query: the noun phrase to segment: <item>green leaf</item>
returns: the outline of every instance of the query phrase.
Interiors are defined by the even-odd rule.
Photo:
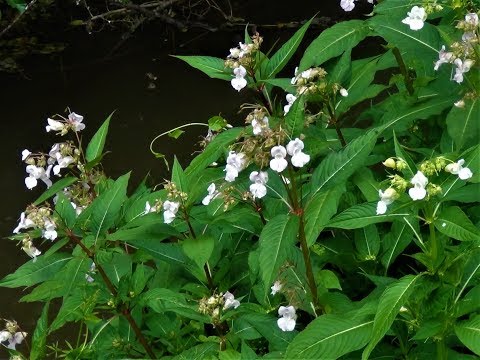
[[[345,190],[344,185],[339,185],[328,189],[320,191],[310,200],[305,208],[304,215],[305,213],[305,234],[308,246],[313,245],[316,241],[321,232],[333,215],[336,214],[339,201]]]
[[[187,184],[188,182],[187,178],[176,156],[174,158],[174,163],[172,169],[172,181],[177,187],[180,191],[188,193],[189,191]]]
[[[320,285],[327,289],[335,289],[342,290],[338,277],[330,270],[320,270],[320,272],[315,277],[318,282],[318,285]]]
[[[372,333],[370,340],[362,355],[362,360],[368,359],[372,351],[378,343],[384,336],[390,328],[399,312],[401,307],[405,304],[413,290],[418,280],[423,275],[408,275],[403,277],[388,287],[381,295],[374,321]]]
[[[409,155],[403,149],[396,136],[396,135],[394,131],[393,136],[395,149],[395,153],[396,157],[405,161],[407,168],[401,171],[406,175],[407,178],[412,178],[417,171],[416,168],[415,164]]]
[[[45,355],[46,345],[46,341],[48,333],[48,320],[49,302],[46,302],[44,306],[40,317],[37,321],[37,323],[32,337],[32,341],[30,355],[30,360],[39,360],[44,359]]]
[[[36,261],[31,260],[20,267],[12,274],[8,275],[0,281],[0,286],[12,288],[24,286],[30,286],[51,279],[57,272],[61,270],[72,257],[71,255],[63,253],[56,253],[47,257],[45,256],[41,256],[37,257]]]
[[[98,251],[95,261],[102,266],[109,279],[111,280],[113,284],[118,285],[121,279],[124,275],[130,275],[132,271],[132,261],[131,257],[127,254],[121,253],[113,253],[113,257],[111,253],[102,251]]]
[[[202,235],[195,238],[189,238],[185,239],[182,245],[184,253],[191,259],[201,268],[206,264],[210,257],[213,251],[215,244],[215,239],[211,236],[206,235]]]
[[[405,206],[389,209],[386,214],[380,215],[376,215],[376,203],[365,203],[363,204],[355,205],[347,209],[332,219],[327,226],[329,227],[347,229],[354,229],[381,222],[390,222],[396,220],[401,220],[405,217],[409,217],[411,214],[410,210],[403,209]]]
[[[117,179],[111,188],[100,194],[93,202],[90,206],[91,210],[91,214],[89,228],[95,235],[95,244],[100,235],[105,233],[113,225],[120,215],[120,210],[124,201],[127,199],[126,194],[128,182],[131,173],[127,173]]]
[[[296,87],[291,84],[291,78],[277,78],[273,79],[266,79],[261,81],[263,82],[278,87],[284,90],[285,92],[290,93],[295,93],[296,89],[294,88]]]
[[[347,49],[341,56],[333,69],[329,74],[329,81],[343,85],[347,87],[346,82],[350,80],[352,67],[351,54],[351,49]]]
[[[295,100],[290,109],[288,113],[286,114],[285,119],[286,126],[289,132],[291,137],[293,138],[299,135],[304,127],[305,111],[304,107],[305,101],[304,97],[300,96]]]
[[[60,309],[56,317],[50,326],[49,333],[51,333],[56,330],[62,327],[65,323],[77,320],[81,318],[83,314],[82,307],[85,303],[85,299],[83,294],[81,291],[77,291],[65,298]]]
[[[462,166],[470,168],[474,175],[475,176],[468,181],[473,181],[477,175],[480,170],[480,144],[465,151],[459,158],[465,160],[465,164]],[[449,194],[457,189],[462,187],[465,185],[465,181],[459,179],[458,176],[452,175],[447,177],[440,185],[442,189],[443,198],[447,198]]]
[[[438,231],[457,240],[464,241],[480,241],[480,232],[476,226],[471,221],[465,213],[457,206],[452,206],[444,209],[435,221],[434,224]]]
[[[394,262],[396,258],[411,242],[413,238],[413,234],[411,228],[407,225],[405,221],[395,221],[392,226],[391,230],[384,238],[382,246],[383,252],[381,262],[385,268],[385,271],[387,271],[390,265]]]
[[[22,0],[6,0],[8,4],[8,5],[22,13],[26,10],[26,2]]]
[[[371,224],[359,229],[355,233],[355,246],[359,255],[360,259],[365,260],[375,260],[379,252],[380,248],[380,239],[376,225]]]
[[[166,244],[143,239],[139,239],[137,240],[124,240],[128,243],[134,247],[143,250],[147,252],[153,256],[155,260],[160,261],[164,261],[173,264],[186,266],[189,260],[184,254],[180,245],[175,243],[170,243]]]
[[[59,192],[57,202],[55,205],[55,210],[58,215],[62,220],[66,227],[70,229],[74,226],[76,219],[76,212],[71,203],[71,200],[67,198],[63,192]]]
[[[270,287],[278,276],[278,272],[280,268],[290,256],[295,243],[298,230],[299,218],[295,216],[279,215],[267,222],[260,235],[259,242],[259,259],[260,273],[266,290]]]
[[[180,129],[175,129],[171,131],[168,134],[168,136],[174,139],[178,139],[185,131],[184,131]]]
[[[219,116],[212,116],[208,121],[208,126],[210,130],[218,132],[225,128],[228,124],[226,120],[223,117]]]
[[[300,29],[298,29],[295,33],[271,58],[267,66],[263,77],[266,79],[272,78],[283,69],[293,55],[297,49],[302,40],[304,35],[313,19],[309,19]]]
[[[101,126],[94,135],[86,148],[86,152],[85,157],[88,162],[94,161],[94,160],[102,155],[108,131],[110,120],[113,114],[112,112],[107,118]]]
[[[215,78],[225,80],[231,80],[233,77],[233,73],[230,69],[226,68],[224,60],[219,58],[206,56],[172,56],[184,61],[193,67],[201,71],[207,75],[211,78]]]
[[[375,145],[378,134],[374,131],[369,131],[368,133],[357,138],[350,143],[343,149],[338,152],[333,152],[328,155],[313,172],[312,179],[312,192],[311,199],[321,190],[344,182],[359,168],[364,165],[366,159]]]
[[[39,197],[33,202],[33,204],[38,206],[39,205],[43,202],[47,200],[57,194],[58,192],[63,191],[64,188],[69,186],[74,183],[78,180],[76,177],[66,177],[56,182],[49,188]]]
[[[371,334],[373,324],[372,320],[355,319],[351,316],[328,314],[319,317],[312,321],[302,332],[297,335],[287,349],[286,355],[286,359],[337,359],[344,355],[356,350],[360,349],[367,344]]]
[[[462,109],[455,106],[454,105],[448,114],[446,120],[448,133],[455,143],[457,150],[462,150],[467,146],[474,145],[477,140],[478,143],[478,135],[480,132],[480,101],[478,97],[473,98],[475,99],[469,99],[465,100],[465,105]]]
[[[326,61],[332,58],[340,55],[345,51],[354,47],[370,33],[368,27],[362,20],[351,20],[338,23],[325,30],[308,46],[300,63],[299,71],[302,71],[313,66],[318,66],[322,64]]]
[[[464,345],[469,349],[476,354],[480,356],[480,315],[478,315],[467,321],[461,322],[455,325],[455,332],[457,336]]]
[[[213,162],[217,161],[220,156],[223,155],[227,147],[236,140],[239,135],[244,131],[244,127],[240,128],[233,128],[219,134],[212,140],[201,154],[197,156],[192,160],[190,164],[185,170],[185,174],[188,178],[192,178],[198,176],[201,171],[202,171]]]
[[[151,220],[151,221],[143,223],[139,226],[134,227],[130,227],[130,224],[125,225],[125,227],[120,229],[113,233],[107,235],[107,240],[117,241],[117,240],[130,242],[134,244],[136,240],[140,240],[154,242],[158,242],[171,237],[181,237],[181,234],[175,228],[170,225],[163,223],[160,214],[148,214]]]
[[[480,183],[475,184],[470,184],[454,190],[452,191],[446,196],[441,201],[456,201],[464,203],[471,203],[480,202]]]
[[[241,360],[250,360],[257,359],[258,357],[256,353],[251,349],[245,341],[242,341],[241,350]]]

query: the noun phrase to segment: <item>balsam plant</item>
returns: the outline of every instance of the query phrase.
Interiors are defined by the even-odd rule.
[[[209,120],[201,152],[184,168],[175,158],[170,177],[161,190],[149,187],[146,180],[129,192],[129,172],[115,180],[107,177],[101,166],[110,116],[83,150],[82,144],[83,117],[74,113],[48,120],[47,130],[74,137],[54,145],[48,154],[23,151],[22,158],[27,164],[26,187],[33,188],[41,179],[48,189],[24,211],[11,239],[17,241],[32,259],[2,280],[0,286],[32,288],[20,301],[40,301],[46,304],[31,338],[11,319],[0,337],[14,358],[41,359],[48,355],[73,359],[163,358],[168,359],[428,359],[474,359],[480,356],[480,226],[479,69],[480,60],[478,4],[470,0],[438,1],[385,0],[376,4],[369,19],[343,21],[322,32],[306,49],[292,78],[284,74],[311,21],[307,21],[278,51],[264,52],[260,34],[249,35],[223,59],[204,56],[177,56],[213,78],[227,80],[236,91],[250,91],[253,101],[242,106],[246,125],[233,127],[218,115]],[[73,321],[79,334],[65,345],[49,345],[48,336]],[[381,53],[365,58],[352,57],[352,50],[364,39],[384,43]],[[356,2],[342,0],[341,7],[350,11]],[[168,133],[177,138],[187,123]],[[58,311],[51,311],[50,304],[61,304]]]

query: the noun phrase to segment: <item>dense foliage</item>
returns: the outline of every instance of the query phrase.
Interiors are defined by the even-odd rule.
[[[467,0],[423,1],[385,0],[378,3],[369,19],[344,21],[320,33],[304,52],[293,78],[280,77],[307,32],[310,20],[274,52],[264,53],[260,34],[245,34],[245,40],[224,59],[205,56],[177,57],[213,78],[227,80],[236,91],[250,91],[256,102],[242,106],[247,125],[233,128],[219,115],[210,119],[202,151],[184,167],[174,158],[170,179],[160,191],[145,181],[129,192],[129,173],[113,180],[101,168],[110,116],[82,149],[83,116],[73,113],[48,119],[47,130],[73,138],[53,145],[49,153],[24,151],[21,158],[27,163],[26,187],[45,185],[49,188],[23,213],[12,238],[32,259],[0,281],[1,287],[30,287],[31,291],[20,300],[45,302],[27,356],[22,343],[31,339],[14,321],[8,321],[0,339],[15,358],[42,359],[48,354],[72,359],[141,358],[210,359],[426,359],[474,359],[480,356],[480,173],[479,120],[480,60],[478,4]],[[66,345],[49,345],[49,335],[71,322],[78,324],[78,341]],[[352,58],[352,50],[363,40],[385,42],[382,52],[369,58]],[[170,137],[179,138],[187,124],[169,132]],[[341,6],[348,12],[356,2],[341,0]],[[61,301],[61,307],[54,313],[48,304]]]

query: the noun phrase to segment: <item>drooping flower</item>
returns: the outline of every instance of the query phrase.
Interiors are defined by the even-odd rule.
[[[348,12],[353,10],[355,6],[354,0],[341,0],[340,5],[344,11]]]
[[[33,262],[35,262],[37,257],[37,256],[41,255],[41,251],[40,251],[34,246],[32,241],[28,239],[24,239],[22,243],[22,249],[29,257],[33,258]]]
[[[249,188],[250,192],[253,196],[254,200],[256,198],[262,198],[266,195],[267,191],[267,189],[265,185],[268,180],[268,173],[263,171],[257,172],[259,171],[253,171],[250,175],[249,177],[253,184],[251,184]]]
[[[277,281],[273,282],[275,283],[271,286],[271,294],[273,297],[276,293],[280,292],[283,286],[281,282],[277,280]]]
[[[458,59],[455,59],[454,63],[456,66],[454,78],[452,79],[458,83],[462,83],[464,78],[463,79],[463,74],[469,71],[471,67],[474,63],[474,61],[469,59],[465,59],[463,62],[461,59],[457,58]]]
[[[28,149],[24,149],[22,152],[22,161],[26,160],[27,158],[31,153]]]
[[[289,111],[291,107],[297,98],[297,97],[290,93],[286,95],[287,105],[284,106],[284,115],[286,115]]]
[[[21,231],[19,230],[30,228],[34,226],[35,224],[33,221],[26,216],[25,212],[22,212],[20,216],[20,220],[18,225],[17,226],[13,231],[13,233],[18,233]]]
[[[241,153],[237,153],[234,151],[230,151],[228,156],[226,160],[226,166],[224,171],[226,172],[225,180],[228,182],[232,182],[238,177],[239,173],[244,167],[246,163],[245,154]]]
[[[223,310],[226,310],[232,308],[236,309],[240,304],[240,302],[239,301],[235,299],[234,295],[228,291],[223,294],[224,302]]]
[[[68,122],[71,126],[74,131],[77,132],[82,130],[85,129],[85,124],[82,123],[84,117],[81,115],[74,113],[76,112],[71,112],[68,116]]]
[[[417,172],[414,176],[410,181],[410,182],[413,186],[414,187],[410,188],[408,192],[410,197],[415,201],[424,199],[427,193],[425,189],[428,183],[428,179],[421,171],[417,171]]]
[[[402,23],[409,25],[410,29],[416,31],[422,29],[424,25],[424,21],[426,20],[427,16],[427,15],[424,8],[422,7],[414,6],[411,10],[410,12],[407,12],[407,16],[406,18],[402,20]]]
[[[239,67],[235,68],[234,68],[233,72],[235,76],[231,81],[232,86],[235,90],[239,91],[245,87],[246,87],[247,83],[246,78],[245,80],[246,73],[247,73],[245,68],[244,67],[240,65]]]
[[[464,180],[466,180],[472,177],[473,175],[472,171],[467,167],[463,167],[465,160],[461,159],[456,162],[446,165],[445,170],[447,172],[456,175],[458,175],[459,179]]]
[[[177,212],[178,212],[180,205],[180,203],[167,200],[163,203],[164,215],[164,223],[168,224],[172,222],[175,218]]]
[[[292,156],[291,161],[292,165],[300,168],[310,161],[310,156],[307,154],[303,153],[304,145],[303,141],[298,138],[294,139],[296,140],[291,140],[287,145],[287,150],[288,154]]]
[[[297,317],[295,308],[292,306],[284,307],[286,306],[280,306],[278,310],[278,313],[281,317],[277,320],[277,324],[279,328],[283,331],[293,331],[295,327]]]
[[[46,132],[54,131],[61,132],[65,130],[65,124],[59,121],[49,118],[47,118],[48,125],[46,127]]]
[[[440,51],[439,52],[439,60],[437,61],[436,62],[434,66],[434,70],[437,71],[441,65],[445,63],[449,63],[453,61],[454,56],[452,52],[447,52],[444,44],[442,47]]]
[[[58,164],[53,167],[53,173],[58,176],[62,176],[60,174],[60,170],[64,168],[66,168],[75,161],[73,157],[71,156],[66,156],[62,157],[61,153],[57,151],[56,155],[57,161]]]
[[[288,163],[286,159],[285,158],[287,154],[287,152],[284,146],[280,145],[278,146],[274,146],[271,150],[271,154],[273,158],[270,162],[270,167],[271,169],[280,173],[281,172],[287,167]]]
[[[380,201],[377,204],[376,214],[379,215],[385,214],[388,205],[390,205],[398,196],[397,192],[392,188],[387,188],[384,192],[381,190],[379,190]]]
[[[262,120],[253,119],[251,123],[253,128],[253,134],[255,135],[259,135],[263,134],[264,131],[269,128],[269,122],[268,117],[264,116]]]
[[[49,240],[55,240],[57,237],[56,224],[52,221],[50,219],[46,218],[44,221],[44,228],[42,231],[42,237]]]
[[[47,170],[46,170],[42,167],[37,166],[33,165],[27,165],[26,170],[26,171],[29,175],[29,176],[25,178],[25,183],[28,189],[32,189],[36,186],[38,182],[36,181],[39,179],[43,181],[47,186],[48,187],[49,187],[53,184],[49,178],[49,173],[51,168],[47,168]]]
[[[214,183],[212,183],[207,187],[208,195],[203,198],[202,203],[203,205],[207,205],[213,200],[221,194],[216,190],[216,187]]]

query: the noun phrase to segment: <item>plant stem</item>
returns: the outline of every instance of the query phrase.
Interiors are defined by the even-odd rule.
[[[133,318],[130,313],[130,309],[127,307],[122,309],[122,313],[125,317],[134,331],[138,339],[150,358],[155,359],[156,357],[153,351],[148,344],[140,329]],[[79,246],[90,259],[95,260],[95,254],[81,242],[81,240],[69,229],[67,229],[67,235],[72,242]],[[100,274],[107,287],[112,294],[115,298],[118,294],[118,293],[115,287],[100,264],[95,263],[96,268]]]
[[[404,78],[405,85],[409,94],[409,95],[413,95],[414,91],[413,82],[410,76],[409,76],[407,68],[404,62],[400,52],[398,48],[394,47],[392,50],[393,53],[399,66],[401,72]]]
[[[342,132],[339,126],[338,125],[338,119],[336,118],[334,108],[329,104],[328,103],[327,107],[330,117],[331,123],[333,124],[336,131],[338,137],[341,143],[342,147],[345,147],[347,144]]]
[[[437,360],[448,360],[448,357],[447,350],[444,338],[440,339],[442,340],[436,342],[437,356]]]

